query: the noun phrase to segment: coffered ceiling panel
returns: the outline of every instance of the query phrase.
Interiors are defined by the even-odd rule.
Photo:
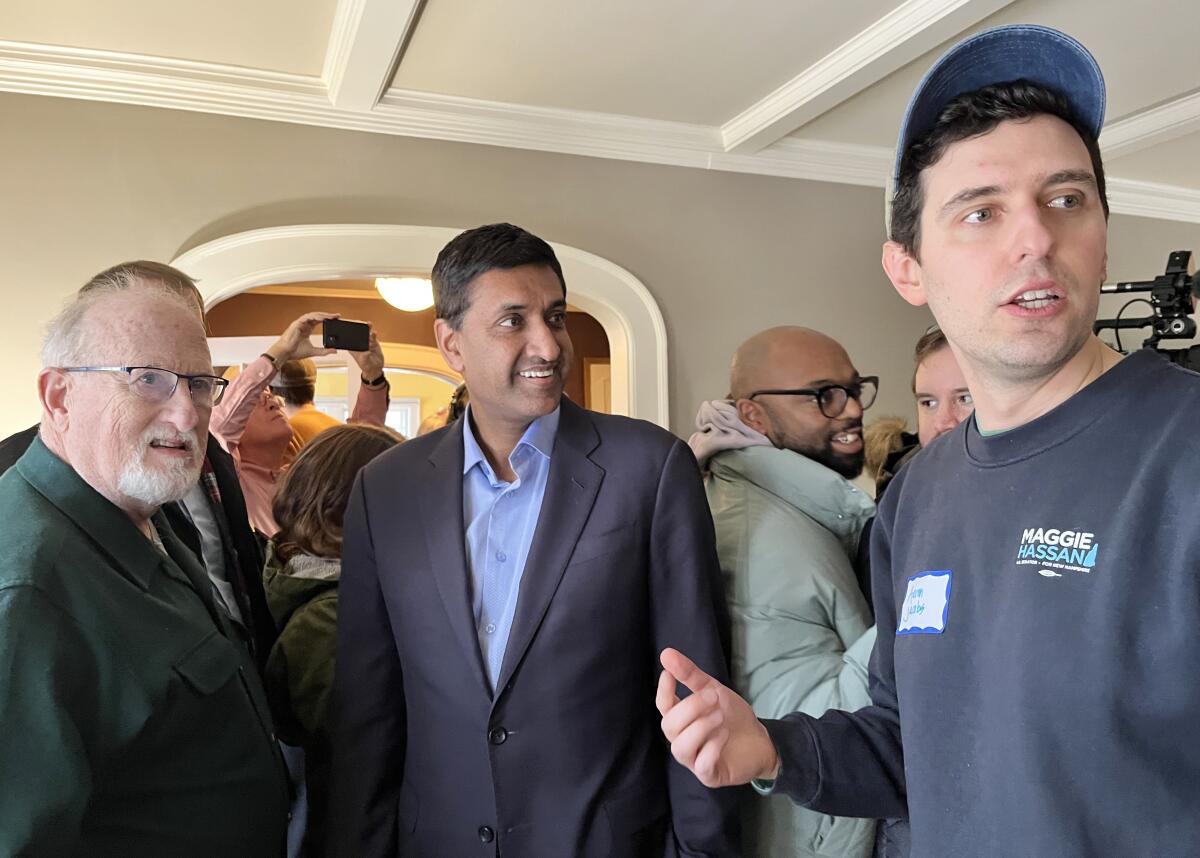
[[[850,0],[836,4],[819,0],[743,3],[720,0],[607,0],[603,2],[452,0],[429,0],[393,82],[394,87],[490,100],[715,125],[737,114],[894,8],[893,0]]]
[[[1157,0],[1136,3],[1087,0],[1019,0],[962,34],[1001,24],[1036,23],[1058,28],[1079,39],[1096,57],[1105,75],[1108,93],[1107,118],[1110,124],[1148,107],[1200,88],[1200,64],[1196,38],[1200,31],[1200,5],[1191,0]],[[913,89],[931,63],[963,36],[955,36],[875,85],[837,106],[796,133],[797,138],[827,140],[893,147],[903,111]]]
[[[321,73],[337,0],[207,0],[193,3],[186,0],[0,0],[0,39],[152,56],[313,75]]]

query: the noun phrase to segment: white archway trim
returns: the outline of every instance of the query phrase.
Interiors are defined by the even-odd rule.
[[[429,272],[440,249],[462,229],[404,225],[350,224],[322,224],[257,229],[219,238],[187,251],[170,263],[194,277],[208,307],[254,287],[288,282],[375,276],[405,272]],[[564,272],[571,303],[595,317],[608,335],[611,358],[613,411],[669,427],[666,327],[657,304],[647,288],[629,272],[609,260],[568,245],[553,243]]]

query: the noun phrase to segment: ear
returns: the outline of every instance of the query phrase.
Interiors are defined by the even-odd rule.
[[[455,371],[462,374],[466,366],[459,346],[459,331],[455,329],[444,319],[438,318],[435,322],[435,338],[439,351],[448,365]]]
[[[888,241],[883,244],[882,257],[882,267],[895,289],[906,302],[914,306],[924,306],[928,300],[922,285],[922,272],[920,262],[901,245],[893,241]]]
[[[60,432],[66,429],[69,424],[67,401],[70,383],[67,373],[55,368],[45,368],[39,373],[37,381],[39,399],[44,413],[53,427]]]
[[[749,399],[738,399],[735,404],[740,418],[744,424],[764,435],[769,435],[770,423],[769,417],[764,409],[760,404]]]

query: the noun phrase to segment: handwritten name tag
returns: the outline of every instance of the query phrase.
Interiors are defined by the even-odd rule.
[[[941,634],[945,629],[948,613],[952,574],[950,570],[920,573],[909,578],[905,597],[900,609],[897,634]]]

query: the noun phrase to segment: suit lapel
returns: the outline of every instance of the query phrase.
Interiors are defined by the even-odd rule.
[[[497,698],[524,657],[558,587],[579,537],[588,519],[605,472],[588,457],[599,443],[599,437],[585,411],[563,397],[558,432],[552,454],[549,474],[540,513],[521,581],[516,611],[497,686]]]
[[[429,457],[432,468],[422,509],[423,527],[433,574],[454,634],[479,683],[490,694],[490,687],[486,677],[472,610],[465,547],[465,528],[463,514],[463,446],[462,419],[443,436]]]

